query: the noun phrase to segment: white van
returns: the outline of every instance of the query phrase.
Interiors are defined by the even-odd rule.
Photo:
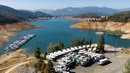
[[[110,63],[109,59],[105,58],[100,60],[97,62],[97,64],[102,65]]]

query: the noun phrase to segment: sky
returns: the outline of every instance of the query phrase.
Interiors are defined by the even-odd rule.
[[[0,4],[3,5],[9,6],[14,8],[17,9],[24,9],[28,10],[43,9],[59,9],[67,7],[84,7],[91,6],[106,7],[119,9],[124,8],[130,8],[130,0],[0,0]]]

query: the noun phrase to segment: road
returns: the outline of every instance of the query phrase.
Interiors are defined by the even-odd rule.
[[[29,63],[31,61],[27,61],[27,62],[20,63],[12,67],[5,72],[5,73],[9,73],[13,70],[18,67]]]

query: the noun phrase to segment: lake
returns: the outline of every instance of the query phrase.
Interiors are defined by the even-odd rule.
[[[42,51],[46,51],[48,45],[51,43],[55,44],[56,43],[60,40],[64,42],[65,46],[65,47],[69,47],[70,45],[71,40],[74,39],[80,39],[84,38],[86,39],[90,37],[93,39],[93,43],[97,43],[100,35],[95,34],[96,30],[85,30],[70,28],[70,26],[74,24],[78,23],[80,22],[75,20],[59,19],[53,19],[49,20],[45,20],[33,21],[27,23],[39,26],[44,26],[44,28],[39,28],[31,30],[16,32],[21,35],[19,36],[10,38],[9,40],[10,40],[9,42],[2,46],[0,46],[0,53],[3,53],[4,52],[3,48],[9,44],[13,42],[21,37],[22,37],[28,34],[36,34],[36,37],[29,41],[29,42],[22,46],[22,48],[27,48],[27,53],[33,54],[36,47],[38,46],[41,50]],[[129,42],[130,44],[130,40],[125,40],[120,38],[116,36],[106,35],[104,35],[106,44],[108,44],[112,46],[119,47],[123,47],[127,48],[130,47]]]

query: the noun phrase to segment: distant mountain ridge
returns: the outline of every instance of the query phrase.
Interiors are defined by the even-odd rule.
[[[123,9],[117,9],[120,11],[130,11],[130,8],[125,8]]]
[[[59,9],[53,10],[49,10],[49,11],[46,9],[37,9],[40,11],[45,12],[52,15],[57,16],[73,16],[82,14],[93,13],[97,14],[101,16],[107,16],[112,15],[119,12],[123,11],[127,11],[130,10],[130,8],[125,8],[127,9],[123,8],[125,9],[116,9],[105,7],[98,7],[94,6],[91,6],[87,7],[70,7]]]
[[[44,12],[48,14],[52,13],[54,10],[50,9],[38,9],[34,10],[30,10],[32,11],[36,12],[34,11],[39,11]]]

